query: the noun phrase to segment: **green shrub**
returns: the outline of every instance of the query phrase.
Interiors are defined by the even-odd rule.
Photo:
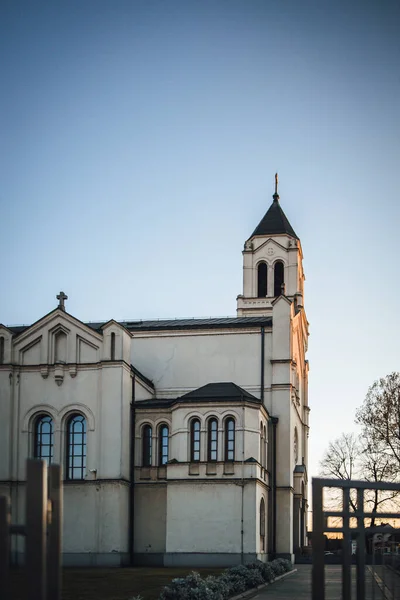
[[[172,580],[171,584],[167,586],[163,589],[159,598],[161,600],[224,600],[229,597],[228,590],[224,590],[224,585],[219,581],[219,577],[210,576],[203,580],[197,572],[193,572],[184,578],[177,578]]]
[[[292,563],[288,560],[282,558],[278,558],[269,563],[276,577],[281,575],[288,571],[292,570]]]
[[[286,560],[288,559],[278,558],[280,559],[276,559],[281,563],[285,570],[285,572],[289,572],[289,571],[293,570],[293,566],[291,562],[292,561]]]
[[[226,570],[219,576],[209,576],[204,579],[196,572],[190,573],[187,577],[173,579],[170,584],[163,589],[158,600],[226,600],[231,597],[262,584],[271,582],[278,576],[292,569],[292,565],[290,561],[283,559],[277,559],[269,563],[264,563],[259,561],[246,565],[239,565]],[[131,600],[141,600],[139,597]]]
[[[248,569],[255,569],[259,571],[262,577],[264,583],[269,583],[273,581],[275,576],[273,571],[270,565],[270,563],[266,563],[259,561],[257,561],[253,563],[250,563],[246,565]]]
[[[282,575],[284,573],[284,569],[283,567],[277,559],[274,560],[269,563],[273,571],[275,577]]]
[[[241,587],[238,580],[242,580],[245,587],[245,589],[250,589],[264,583],[264,581],[260,571],[257,569],[252,569],[245,565],[239,565],[229,569],[225,572],[228,576],[230,578],[234,579],[239,585]]]

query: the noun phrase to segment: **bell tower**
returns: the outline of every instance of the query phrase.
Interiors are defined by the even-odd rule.
[[[275,299],[282,295],[294,302],[296,310],[303,307],[303,299],[304,275],[302,263],[303,256],[300,240],[293,229],[281,207],[279,200],[278,187],[278,175],[275,173],[275,190],[273,196],[273,202],[256,228],[244,245],[243,256],[243,293],[237,297],[237,316],[246,316],[268,315],[272,313],[272,307]]]

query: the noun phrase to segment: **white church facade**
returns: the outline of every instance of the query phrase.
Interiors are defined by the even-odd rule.
[[[26,457],[37,457],[64,465],[64,495],[63,560],[66,565],[106,565],[225,566],[278,556],[292,558],[306,542],[308,435],[308,363],[306,359],[308,324],[304,310],[302,252],[300,241],[283,212],[276,189],[271,206],[243,248],[243,293],[237,298],[237,316],[230,318],[84,323],[66,311],[64,293],[59,293],[59,306],[30,326],[9,327],[0,325],[0,493],[11,496],[13,522],[25,522],[24,486]],[[14,546],[15,558],[23,548]]]

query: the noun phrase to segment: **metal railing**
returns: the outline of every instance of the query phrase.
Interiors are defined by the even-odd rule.
[[[11,524],[11,505],[8,496],[0,496],[0,600],[11,600],[11,535],[25,536],[25,563],[24,570],[26,587],[24,596],[25,600],[61,600],[61,550],[62,528],[62,490],[61,467],[53,464],[48,467],[45,461],[35,459],[27,460],[26,505],[25,525]]]
[[[325,532],[341,533],[343,537],[343,543],[341,555],[342,571],[342,592],[341,596],[343,600],[352,600],[352,591],[355,591],[357,600],[364,600],[375,597],[375,590],[380,591],[376,598],[400,598],[396,591],[396,597],[385,585],[381,586],[382,578],[384,583],[389,566],[385,560],[377,560],[377,549],[374,539],[375,533],[381,530],[381,527],[368,527],[368,540],[365,525],[366,520],[396,519],[400,518],[400,513],[396,511],[390,512],[373,512],[364,510],[365,492],[369,490],[396,492],[400,490],[400,484],[395,483],[321,479],[313,478],[312,485],[313,518],[312,533],[313,568],[312,573],[312,600],[325,600]],[[343,494],[341,510],[324,510],[323,493],[326,488],[334,488],[341,489]],[[353,555],[355,555],[356,569],[356,584],[352,586],[352,565]],[[395,590],[397,584],[393,578],[398,576],[393,567],[392,576],[392,589]],[[366,571],[371,577],[366,596]],[[329,519],[335,518],[336,523],[329,525]],[[370,562],[371,566],[366,569],[366,562]]]

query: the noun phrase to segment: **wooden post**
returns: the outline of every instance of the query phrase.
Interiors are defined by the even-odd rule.
[[[342,561],[342,600],[351,600],[351,576],[352,546],[351,542],[350,519],[350,488],[346,486],[343,490],[343,538]]]
[[[365,596],[365,540],[364,517],[364,489],[357,489],[357,514],[358,512],[357,523],[358,534],[357,541],[357,600],[364,600]]]
[[[46,532],[48,501],[47,488],[47,462],[40,460],[32,459],[27,461],[26,511],[26,568],[28,587],[26,596],[27,600],[46,600]]]
[[[50,465],[49,470],[49,501],[51,504],[51,512],[50,517],[51,521],[48,525],[47,571],[47,596],[49,600],[61,600],[61,558],[62,536],[62,521],[63,505],[62,492],[61,467],[58,465]]]
[[[324,554],[325,548],[324,525],[323,502],[323,487],[315,477],[312,481],[312,501],[313,505],[312,538],[312,551],[313,555],[312,576],[312,600],[325,600],[325,571]]]
[[[9,578],[10,560],[10,502],[8,497],[4,496],[0,496],[0,598],[3,600],[9,600],[10,596]]]

